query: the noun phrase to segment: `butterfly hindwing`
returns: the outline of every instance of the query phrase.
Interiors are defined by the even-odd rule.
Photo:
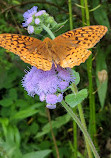
[[[88,50],[81,48],[77,48],[75,47],[73,48],[68,51],[67,52],[64,56],[64,60],[62,57],[62,60],[60,62],[60,66],[64,68],[68,67],[73,68],[75,66],[81,65],[80,64],[85,62],[88,57],[89,57],[92,52],[89,50]]]

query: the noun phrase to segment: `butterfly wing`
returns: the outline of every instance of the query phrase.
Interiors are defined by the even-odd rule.
[[[32,65],[32,66],[36,66],[39,69],[41,69],[45,71],[48,70],[50,70],[52,66],[52,60],[48,53],[47,49],[45,47],[44,43],[42,41],[32,37],[26,36],[15,34],[0,34],[0,46],[20,56],[20,57],[23,61]]]
[[[1,34],[0,37],[0,46],[5,48],[20,56],[21,59],[25,62],[37,67],[38,68],[46,71],[51,69],[52,65],[52,56],[54,62],[65,68],[66,67],[72,67],[78,65],[86,60],[91,53],[92,52],[85,49],[91,48],[102,38],[107,31],[107,27],[99,25],[96,26],[88,26],[76,29],[65,33],[55,38],[52,43],[53,47],[52,55],[49,54],[49,51],[46,46],[43,42],[35,38],[21,35],[13,34]],[[54,59],[53,55],[53,51],[55,53],[56,59]]]
[[[63,42],[66,46],[79,47],[87,49],[91,48],[96,45],[99,41],[105,34],[108,30],[106,26],[99,25],[96,25],[92,26],[88,26],[75,29],[71,31],[69,31],[55,38],[54,41],[56,43],[60,43],[61,45],[60,41],[62,41],[62,44]]]
[[[73,47],[75,48],[70,49],[70,51],[67,51],[64,58],[62,56],[62,60],[60,60],[60,64],[59,62],[60,66],[62,66],[64,68],[68,67],[73,68],[75,66],[81,65],[80,64],[85,62],[88,57],[89,57],[92,52],[89,50],[88,50],[81,48],[77,47],[79,48]]]
[[[57,37],[52,41],[55,43],[53,43],[55,51],[57,54],[60,60],[60,62],[58,64],[63,67],[68,67],[72,68],[74,66],[80,65],[82,63],[88,58],[91,53],[92,52],[86,49],[91,48],[105,35],[105,34],[107,31],[107,27],[99,25],[95,26],[88,26],[80,28],[70,31],[67,32]]]

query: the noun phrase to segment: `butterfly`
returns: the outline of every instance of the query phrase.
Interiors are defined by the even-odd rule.
[[[77,66],[86,61],[86,60],[90,55],[92,52],[87,49],[91,48],[96,45],[103,36],[104,36],[108,29],[104,26],[100,25],[95,25],[93,26],[87,26],[75,29],[71,31],[69,31],[61,35],[60,35],[53,40],[47,37],[42,41],[38,39],[32,37],[16,34],[0,34],[0,46],[18,55],[25,63],[29,63],[29,64],[45,71],[47,71],[51,69],[53,62],[55,65],[59,65],[64,68]]]

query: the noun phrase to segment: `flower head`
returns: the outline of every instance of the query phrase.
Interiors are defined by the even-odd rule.
[[[37,13],[37,8],[39,7],[35,6],[33,7],[29,10],[27,11],[23,14],[24,20],[26,20],[31,17],[33,16],[31,15],[35,15],[33,14]]]
[[[36,34],[37,30],[38,29],[34,27],[37,25],[40,25],[40,22],[43,21],[41,16],[45,13],[47,12],[44,10],[40,10],[42,11],[37,12],[37,8],[39,7],[35,6],[33,7],[29,10],[24,13],[23,15],[24,19],[24,23],[22,23],[23,27],[27,27],[28,33],[31,34],[35,32]],[[42,30],[41,28],[41,30],[38,28],[39,31],[38,32],[41,32]]]
[[[64,90],[69,86],[70,82],[74,81],[75,79],[75,78],[72,74],[72,73],[71,69],[64,69],[59,66],[56,69],[54,65],[53,65],[51,70],[49,71],[45,71],[35,68],[37,67],[32,67],[32,69],[27,73],[23,79],[22,84],[23,86],[30,96],[34,96],[35,94],[39,95],[40,100],[42,101],[46,100],[47,105],[45,106],[51,109],[57,108],[56,107],[56,103],[61,102],[63,98],[63,90]],[[60,90],[62,90],[61,94],[60,91]]]
[[[39,24],[40,23],[40,19],[38,18],[35,19],[35,24]]]
[[[47,28],[47,26],[51,28],[50,29],[54,27],[56,24],[57,26],[57,24],[53,17],[52,17],[44,10],[37,11],[38,7],[36,6],[33,7],[29,10],[27,11],[23,14],[24,20],[23,24],[22,22],[23,27],[26,27],[28,31],[29,34],[36,33],[34,34],[39,34],[43,31],[44,27],[43,28],[44,24]],[[32,28],[33,25],[33,30]],[[29,27],[30,25],[31,27]],[[31,30],[29,29],[31,28]]]
[[[38,12],[34,15],[36,16],[40,16],[45,13],[47,12],[44,10],[42,10]]]
[[[31,34],[34,32],[34,27],[30,25],[28,27],[28,33]]]

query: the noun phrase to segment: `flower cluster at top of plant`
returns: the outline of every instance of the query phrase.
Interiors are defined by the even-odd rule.
[[[40,34],[43,30],[43,25],[47,26],[51,28],[53,28],[56,24],[57,26],[57,24],[53,17],[49,16],[48,12],[47,14],[45,10],[41,10],[37,12],[38,7],[36,6],[32,7],[30,10],[26,11],[23,15],[24,19],[24,23],[22,23],[23,27],[27,27],[28,33],[30,34],[34,33],[35,34]]]

